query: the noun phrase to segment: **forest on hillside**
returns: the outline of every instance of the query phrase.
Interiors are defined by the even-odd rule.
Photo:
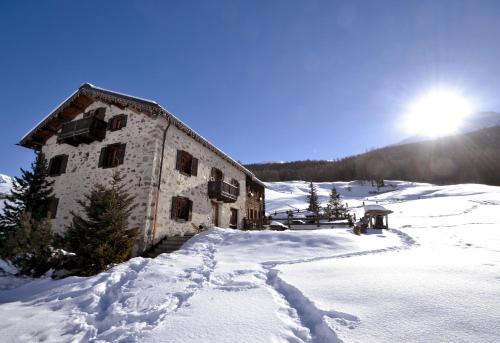
[[[262,181],[279,181],[302,180],[319,182],[332,181],[345,181],[357,179],[375,180],[380,179],[386,179],[416,181],[440,184],[473,183],[480,183],[492,185],[500,185],[500,126],[495,126],[470,133],[457,135],[421,142],[387,147],[333,161],[315,160],[308,160],[280,163],[249,164],[245,166],[257,175]]]

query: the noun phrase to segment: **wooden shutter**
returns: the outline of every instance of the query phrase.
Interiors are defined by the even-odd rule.
[[[118,153],[117,157],[118,161],[118,164],[123,164],[124,160],[125,152],[126,148],[126,144],[124,143],[125,144],[120,144],[118,148]]]
[[[197,176],[198,164],[198,159],[193,157],[192,156],[191,169],[191,175],[196,176]]]
[[[171,219],[177,219],[177,197],[173,196],[175,197],[172,197],[171,214]]]
[[[62,155],[62,159],[59,173],[62,174],[66,172],[66,170],[68,159],[69,156],[67,155]]]
[[[176,169],[180,171],[181,169],[181,162],[182,156],[184,152],[185,151],[180,150],[177,150],[176,167]]]
[[[128,116],[124,114],[120,115],[122,116],[122,124],[120,128],[126,127],[127,122],[127,118]]]
[[[52,197],[50,201],[49,207],[50,217],[52,219],[56,218],[58,205],[59,199],[54,197]]]
[[[94,113],[93,116],[99,119],[104,120],[106,109],[105,107],[99,107],[101,108],[97,108]]]
[[[104,163],[106,155],[107,149],[107,147],[102,147],[101,150],[99,158],[98,167],[104,167]]]
[[[110,118],[107,123],[107,130],[113,131],[112,130],[113,124],[114,118],[115,117],[111,118]]]
[[[191,221],[192,220],[192,216],[193,202],[192,200],[188,200],[189,204],[189,210],[188,221]]]
[[[54,158],[51,158],[49,162],[48,168],[48,172],[49,176],[53,175],[52,171],[52,167]]]

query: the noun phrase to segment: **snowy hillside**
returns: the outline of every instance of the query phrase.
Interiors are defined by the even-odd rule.
[[[6,175],[0,174],[0,195],[4,195],[9,193],[11,188],[12,188],[12,178]]]
[[[375,200],[374,196],[388,192],[391,192],[393,197],[407,189],[420,189],[420,187],[428,187],[430,184],[399,181],[386,181],[385,187],[378,188],[374,186],[368,181],[352,181],[350,182],[322,182],[314,183],[317,189],[318,198],[320,205],[325,206],[328,201],[332,187],[335,187],[337,191],[348,203],[349,207],[354,208],[358,208],[362,206],[363,201],[368,200],[367,197],[372,197],[371,201]],[[310,183],[303,181],[293,181],[289,182],[270,182],[266,183],[266,212],[271,214],[275,211],[280,211],[292,209],[303,209],[307,208],[307,197],[309,190]]]
[[[226,229],[212,229],[195,237],[178,252],[153,259],[135,258],[97,276],[86,278],[73,277],[62,280],[9,281],[13,277],[0,277],[0,331],[0,337],[7,342],[43,341],[48,342],[309,342],[496,342],[500,340],[500,231],[500,187],[477,185],[438,186],[391,180],[390,185],[379,190],[367,183],[355,182],[334,184],[355,212],[362,214],[361,203],[379,203],[394,211],[390,218],[391,230],[371,230],[368,235],[356,236],[348,228],[276,232],[248,232]],[[304,208],[308,182],[268,183],[266,210],[273,211],[291,207]],[[320,199],[325,201],[333,183],[318,184]]]
[[[0,174],[0,210],[1,212],[4,206],[4,200],[3,200],[6,194],[9,194],[11,189],[12,189],[12,182],[13,182],[12,178],[6,175]]]

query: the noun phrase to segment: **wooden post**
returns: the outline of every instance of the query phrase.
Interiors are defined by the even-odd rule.
[[[388,220],[388,215],[384,216],[386,217],[386,229],[389,229]]]

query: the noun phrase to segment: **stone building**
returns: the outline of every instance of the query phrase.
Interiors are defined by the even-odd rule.
[[[108,183],[114,170],[119,170],[124,177],[130,193],[134,195],[137,206],[131,216],[129,226],[141,228],[134,254],[139,255],[166,237],[192,233],[200,226],[216,226],[240,229],[261,229],[264,212],[264,185],[251,172],[213,145],[155,102],[99,88],[89,84],[84,84],[23,137],[19,145],[42,151],[49,162],[49,173],[53,179],[55,196],[52,206],[52,226],[55,231],[62,232],[67,229],[72,220],[71,212],[79,209],[77,202],[97,183]]]

